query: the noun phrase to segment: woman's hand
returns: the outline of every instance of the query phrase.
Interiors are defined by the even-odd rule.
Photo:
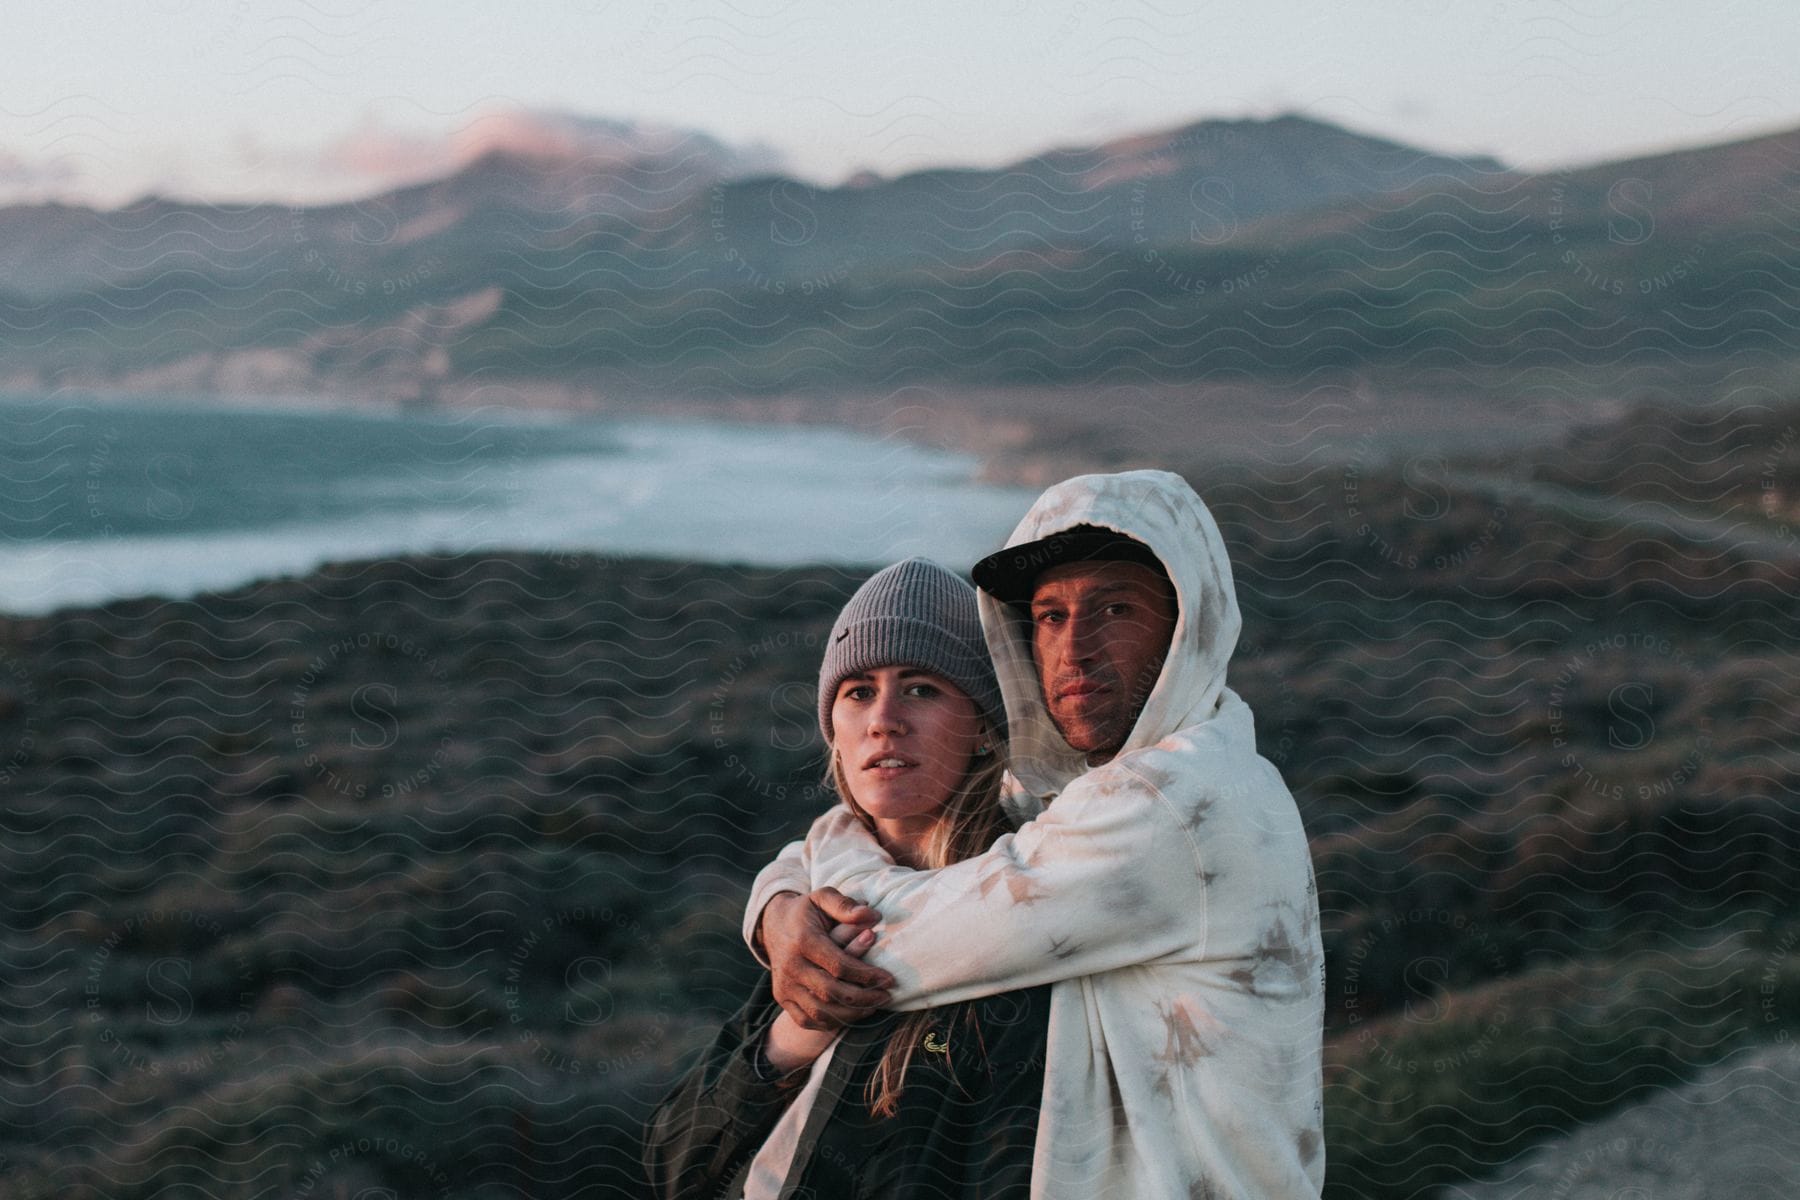
[[[784,1009],[770,1027],[765,1053],[771,1065],[784,1074],[809,1065],[840,1036],[841,1028],[818,1031],[803,1028]],[[829,931],[832,942],[854,957],[861,958],[874,943],[874,930],[864,925],[841,923]]]

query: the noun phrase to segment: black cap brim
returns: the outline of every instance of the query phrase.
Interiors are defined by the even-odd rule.
[[[1038,578],[1049,569],[1072,563],[1095,561],[1135,562],[1167,575],[1161,562],[1147,544],[1116,531],[1084,524],[1028,543],[1002,549],[978,561],[970,571],[974,583],[985,592],[1008,604],[1024,604],[1030,602]]]

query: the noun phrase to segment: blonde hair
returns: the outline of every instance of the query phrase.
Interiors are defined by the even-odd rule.
[[[921,869],[938,869],[984,853],[999,835],[1014,828],[999,802],[1007,759],[999,739],[984,726],[981,744],[991,747],[991,754],[979,757],[943,806],[921,852]],[[864,1092],[872,1115],[886,1118],[896,1114],[904,1076],[921,1038],[944,1021],[931,1010],[906,1012],[890,1032],[883,1054]],[[832,749],[827,779],[851,812],[872,833],[877,832],[874,820],[856,804],[836,749]],[[956,1005],[961,1020],[953,1020],[980,1041],[981,1037],[973,1002]]]

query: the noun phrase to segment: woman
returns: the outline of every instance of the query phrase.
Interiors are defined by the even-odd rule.
[[[1025,1197],[1028,1189],[1041,1092],[1049,1000],[1048,984],[919,1012],[883,1014],[838,1035],[803,1030],[774,1004],[767,975],[692,1071],[667,1097],[648,1123],[645,1162],[657,1197],[762,1200],[811,1195],[866,1200],[882,1197]],[[830,778],[839,797],[899,864],[940,868],[980,853],[1011,825],[1000,806],[1005,720],[972,586],[927,559],[913,558],[877,573],[852,597],[832,628],[820,674],[819,726],[831,751]],[[873,930],[841,927],[833,935],[859,955],[873,943]]]

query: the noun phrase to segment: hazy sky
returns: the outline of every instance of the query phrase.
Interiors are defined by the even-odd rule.
[[[318,0],[314,4],[239,0],[68,1],[9,5],[0,28],[0,198],[75,193],[115,202],[152,188],[218,196],[346,194],[425,170],[482,119],[509,108],[554,109],[702,129],[735,143],[767,143],[800,175],[831,183],[862,166],[888,173],[935,163],[1000,163],[1037,150],[1216,116],[1267,115],[1291,109],[1443,151],[1488,153],[1527,167],[1586,161],[1800,126],[1800,10],[1789,0],[1698,3],[1673,0],[1369,0],[1238,0],[1232,4],[1175,0],[921,0],[881,5],[850,0],[512,0]]]

